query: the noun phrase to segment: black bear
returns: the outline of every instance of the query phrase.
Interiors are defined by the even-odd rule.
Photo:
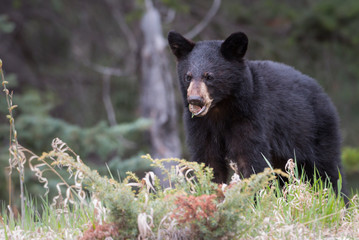
[[[251,61],[244,58],[248,44],[248,37],[242,32],[233,33],[224,41],[217,40],[194,42],[175,32],[170,32],[168,36],[169,45],[177,60],[177,68],[179,81],[184,103],[184,119],[187,137],[187,141],[192,160],[205,163],[214,169],[215,181],[221,183],[227,180],[229,159],[237,164],[239,173],[245,178],[262,171],[268,166],[265,157],[274,168],[284,169],[288,159],[294,157],[301,169],[305,171],[308,177],[312,179],[315,169],[324,178],[328,177],[336,191],[338,178],[341,170],[339,121],[337,111],[329,98],[315,80],[286,65],[270,61]]]

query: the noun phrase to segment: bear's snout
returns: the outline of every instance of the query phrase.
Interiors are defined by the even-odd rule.
[[[204,101],[202,97],[198,96],[188,96],[187,100],[189,104],[201,107],[204,105]]]
[[[190,85],[187,90],[187,100],[189,104],[189,110],[192,114],[192,116],[202,117],[202,116],[206,115],[209,110],[211,106],[212,101],[213,101],[210,96],[206,85],[203,81],[192,81]]]

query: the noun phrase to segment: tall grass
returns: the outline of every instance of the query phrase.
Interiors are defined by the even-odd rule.
[[[13,168],[16,168],[19,173],[20,187],[21,210],[22,228],[25,220],[25,207],[24,198],[25,200],[24,191],[24,168],[25,160],[24,156],[20,154],[19,149],[19,145],[17,137],[17,132],[15,126],[15,120],[13,114],[13,110],[18,106],[13,104],[13,92],[10,92],[7,88],[7,82],[5,80],[2,68],[2,62],[0,58],[0,70],[2,82],[3,90],[6,96],[6,101],[9,113],[7,117],[9,121],[10,128],[9,137],[9,158],[10,170],[9,174],[11,175]],[[11,193],[9,201],[11,204]],[[11,190],[11,186],[9,187]],[[10,183],[11,184],[11,180]]]
[[[2,207],[1,220],[2,225],[0,228],[0,239],[76,239],[82,236],[82,232],[87,229],[89,223],[95,222],[96,216],[96,208],[94,204],[89,204],[84,208],[80,208],[78,205],[71,208],[65,209],[55,208],[51,206],[48,199],[43,198],[39,204],[38,204],[34,198],[27,194],[25,194],[26,198],[24,215],[25,219],[24,223],[22,218],[18,218],[5,210],[7,209]],[[40,209],[36,209],[38,205],[42,205]]]

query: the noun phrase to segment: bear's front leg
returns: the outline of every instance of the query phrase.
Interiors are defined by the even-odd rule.
[[[246,178],[250,177],[252,174],[259,173],[269,166],[264,157],[269,161],[271,161],[270,156],[270,148],[268,142],[261,131],[255,131],[259,128],[254,128],[254,126],[250,125],[246,127],[241,125],[236,127],[232,128],[232,130],[227,136],[230,141],[228,145],[227,158],[237,164],[237,172],[241,177]]]
[[[226,183],[228,176],[228,164],[225,158],[225,151],[224,146],[220,146],[223,144],[216,144],[209,139],[201,142],[199,142],[195,145],[189,145],[192,153],[191,161],[202,162],[206,164],[206,166],[213,168],[214,178],[214,182],[219,183]]]
[[[187,140],[189,151],[190,149],[191,160],[201,163],[202,162],[213,169],[214,177],[214,181],[217,183],[223,183],[227,182],[228,174],[228,163],[226,160],[226,149],[223,137],[222,135],[210,128],[206,128],[206,124],[200,123],[198,118],[192,120],[192,125],[188,124],[188,133]],[[196,121],[198,121],[200,125],[195,125]]]

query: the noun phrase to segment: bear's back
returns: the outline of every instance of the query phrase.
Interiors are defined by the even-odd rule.
[[[323,92],[323,91],[317,82],[312,78],[304,74],[292,67],[285,64],[280,63],[267,60],[256,60],[254,61],[248,61],[251,70],[255,77],[260,78],[261,81],[264,81],[264,84],[271,90],[277,90],[285,88],[290,91],[298,91],[302,90],[306,91],[310,90]]]
[[[336,110],[330,99],[319,84],[312,78],[287,65],[270,61],[249,61],[248,64],[253,75],[253,81],[260,83],[262,96],[262,102],[264,105],[262,109],[268,122],[270,123],[269,139],[272,139],[272,146],[282,158],[291,154],[291,150],[296,149],[297,157],[304,159],[315,158],[311,155],[315,150],[316,146],[312,143],[318,138],[317,134],[322,131],[328,132],[335,139],[340,139],[338,118]]]

